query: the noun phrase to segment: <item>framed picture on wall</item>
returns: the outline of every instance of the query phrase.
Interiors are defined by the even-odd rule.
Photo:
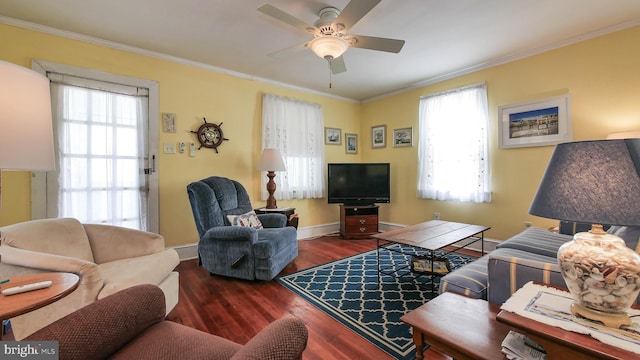
[[[357,154],[358,150],[358,143],[357,134],[350,134],[346,133],[345,136],[345,152],[348,154]]]
[[[342,144],[341,133],[341,129],[331,128],[325,128],[325,144],[330,145],[340,145]]]
[[[407,128],[393,129],[393,147],[409,147],[413,146],[413,127]]]
[[[372,129],[372,148],[384,148],[386,145],[386,125],[381,125],[377,126],[374,126],[370,129]]]
[[[503,106],[499,106],[499,148],[512,148],[555,145],[559,143],[573,141],[572,125],[571,98],[569,94]]]

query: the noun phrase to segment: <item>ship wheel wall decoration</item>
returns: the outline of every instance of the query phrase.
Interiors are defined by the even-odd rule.
[[[196,134],[200,145],[199,150],[203,147],[208,148],[212,148],[218,153],[218,148],[224,140],[230,140],[224,137],[223,132],[221,128],[222,122],[219,125],[214,123],[207,123],[206,118],[203,117],[204,124],[199,127],[197,131],[190,131]]]

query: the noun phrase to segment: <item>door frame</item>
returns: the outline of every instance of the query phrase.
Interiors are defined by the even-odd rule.
[[[136,78],[122,75],[108,73],[102,71],[55,63],[36,59],[32,59],[31,68],[46,77],[47,72],[52,72],[117,84],[149,89],[148,108],[149,121],[148,126],[148,152],[149,160],[146,166],[152,169],[147,178],[149,190],[148,196],[147,223],[149,232],[159,233],[159,197],[158,184],[159,172],[158,161],[159,127],[157,119],[159,119],[159,85],[157,81]],[[47,189],[46,172],[32,172],[31,195],[31,211],[32,219],[46,219],[47,209],[46,193]]]

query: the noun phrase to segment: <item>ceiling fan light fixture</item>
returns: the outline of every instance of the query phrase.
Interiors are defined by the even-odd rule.
[[[311,41],[309,46],[314,53],[321,58],[329,60],[334,59],[339,57],[348,49],[349,45],[347,41],[341,38],[333,36],[322,36],[316,38]]]

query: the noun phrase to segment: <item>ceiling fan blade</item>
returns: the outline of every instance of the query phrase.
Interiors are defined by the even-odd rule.
[[[337,74],[341,73],[346,72],[346,65],[344,61],[344,57],[340,55],[340,57],[330,60],[329,59],[329,63],[332,74]]]
[[[345,7],[341,12],[337,19],[332,23],[337,27],[339,31],[346,31],[354,25],[378,4],[382,0],[351,0]]]
[[[305,32],[313,33],[318,29],[314,26],[310,25],[299,19],[269,4],[264,4],[256,9],[257,10],[276,19],[288,24]]]
[[[406,41],[403,40],[391,39],[358,35],[349,35],[347,41],[349,41],[351,47],[360,48],[395,53],[399,53]]]
[[[275,59],[282,59],[288,57],[292,55],[306,49],[307,47],[308,42],[289,47],[280,50],[267,54],[267,56],[268,56]]]

